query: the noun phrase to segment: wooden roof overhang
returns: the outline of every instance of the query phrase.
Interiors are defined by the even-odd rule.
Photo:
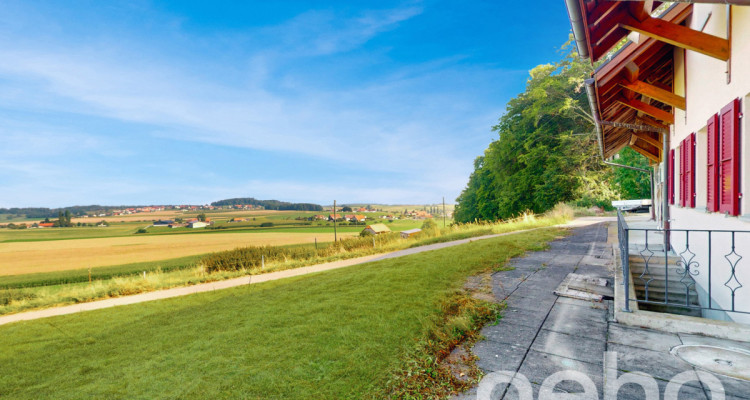
[[[590,92],[590,100],[599,135],[600,147],[603,158],[609,158],[628,145],[654,162],[661,162],[663,149],[661,134],[674,122],[673,111],[674,107],[685,109],[685,98],[673,93],[674,66],[673,51],[675,46],[724,60],[729,59],[729,45],[727,40],[696,31],[684,26],[684,22],[692,12],[692,5],[688,3],[674,3],[658,17],[652,17],[652,11],[663,3],[654,1],[565,0],[571,21],[580,56],[596,61],[606,55],[631,32],[639,33],[638,43],[629,42],[593,73],[593,88]]]
[[[662,41],[647,37],[641,39],[640,43],[629,42],[607,62],[601,65],[593,74],[599,113],[599,121],[603,123],[601,140],[603,157],[609,158],[628,145],[654,162],[660,162],[662,158],[662,136],[658,131],[666,131],[674,122],[673,107],[685,109],[685,98],[673,94],[674,60],[673,46]],[[678,4],[663,15],[664,19],[672,23],[682,23],[689,15],[692,9],[688,4]],[[643,126],[642,130],[631,129],[633,125]],[[646,127],[654,128],[647,131]]]

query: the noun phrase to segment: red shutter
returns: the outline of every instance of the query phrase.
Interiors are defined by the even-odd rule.
[[[668,174],[667,178],[669,202],[671,204],[675,204],[675,197],[674,182],[675,170],[674,172],[675,164],[675,150],[671,149],[669,152],[668,169]]]
[[[679,194],[680,206],[685,207],[686,205],[686,197],[685,170],[686,158],[685,153],[686,147],[685,140],[683,140],[680,145],[680,164],[679,179],[680,187]]]
[[[740,183],[739,154],[739,99],[735,99],[721,110],[720,117],[719,167],[719,208],[720,212],[725,212],[731,215],[739,215],[739,189]]]
[[[707,122],[707,208],[709,212],[715,212],[719,210],[718,193],[718,170],[717,166],[718,150],[718,115],[714,114]]]
[[[686,187],[686,205],[689,207],[694,208],[696,199],[695,182],[695,164],[696,142],[696,134],[693,133],[685,139],[685,144],[687,145],[686,152],[686,165],[685,169]]]

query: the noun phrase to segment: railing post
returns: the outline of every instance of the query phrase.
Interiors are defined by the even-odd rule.
[[[623,233],[625,245],[624,247],[623,268],[623,278],[625,297],[624,312],[631,312],[630,308],[629,289],[629,281],[630,277],[629,264],[629,231],[625,228]]]

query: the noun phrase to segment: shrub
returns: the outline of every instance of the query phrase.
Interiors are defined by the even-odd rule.
[[[272,227],[275,225],[271,222],[264,222],[260,224],[260,227]]]

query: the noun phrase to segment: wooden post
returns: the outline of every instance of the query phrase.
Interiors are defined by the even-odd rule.
[[[146,271],[143,271],[143,279],[146,279]]]
[[[334,242],[338,241],[337,240],[336,220],[337,219],[336,210],[336,200],[334,200],[333,207],[334,233]]]
[[[375,240],[375,236],[373,235],[372,239],[373,243],[373,248],[377,247],[376,246]]]
[[[90,265],[88,271],[89,277],[89,281],[90,285],[92,282],[92,278],[91,267]]]
[[[317,242],[317,238],[315,238],[315,248],[317,251],[318,247]]]
[[[446,227],[446,217],[445,200],[443,195],[442,202],[443,208],[443,212],[444,228]]]
[[[263,269],[265,268],[264,255],[262,255],[262,269]]]

